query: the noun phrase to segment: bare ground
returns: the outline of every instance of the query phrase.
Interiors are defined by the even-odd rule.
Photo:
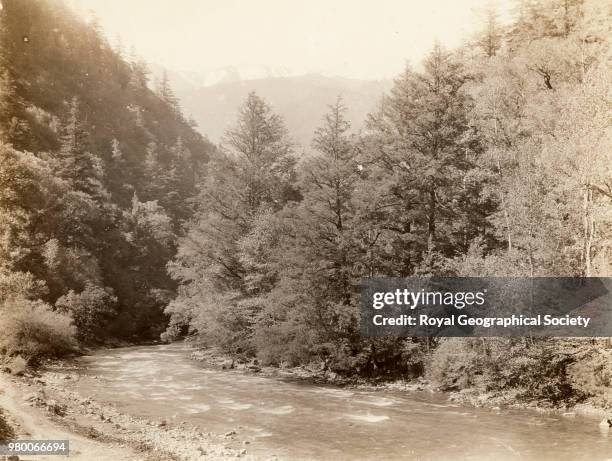
[[[114,444],[104,443],[87,438],[59,425],[50,419],[41,408],[28,405],[24,400],[19,387],[15,381],[5,375],[0,377],[0,407],[4,409],[11,425],[13,426],[19,439],[54,440],[70,440],[70,459],[88,461],[133,461],[146,459],[143,455],[135,452],[131,447]],[[57,456],[25,456],[20,459],[57,460]]]
[[[76,377],[71,373],[46,372],[39,375],[18,377],[0,373],[0,408],[5,409],[5,415],[15,430],[19,439],[54,440],[70,440],[70,458],[79,461],[171,461],[256,459],[252,454],[248,454],[235,433],[223,434],[204,433],[195,428],[184,425],[174,426],[165,421],[150,421],[124,414],[113,407],[96,402],[69,389],[68,383]],[[19,459],[25,461],[59,460],[58,456],[24,456]]]

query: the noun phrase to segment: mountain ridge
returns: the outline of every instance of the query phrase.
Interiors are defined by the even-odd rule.
[[[173,74],[168,74],[186,114],[190,114],[199,126],[200,131],[215,143],[220,142],[224,131],[234,123],[238,108],[247,95],[253,91],[268,101],[273,108],[283,117],[298,149],[309,151],[312,137],[315,130],[319,125],[329,105],[340,95],[348,109],[347,118],[351,121],[354,133],[362,128],[367,115],[374,110],[384,94],[392,87],[392,81],[363,80],[343,77],[332,77],[314,73],[291,76],[272,77],[224,82],[220,82],[213,85],[189,88],[182,81],[178,84],[173,81]]]

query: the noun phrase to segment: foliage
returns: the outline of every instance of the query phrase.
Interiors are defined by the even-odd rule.
[[[205,164],[214,149],[183,117],[167,77],[163,80],[157,93],[149,89],[148,71],[143,61],[134,55],[128,61],[108,44],[99,27],[81,20],[58,0],[5,0],[0,11],[0,267],[4,274],[29,274],[34,279],[29,283],[46,287],[27,299],[39,299],[73,313],[80,340],[104,339],[113,336],[134,339],[155,338],[166,325],[163,309],[177,287],[165,270],[176,249],[176,237],[193,212],[190,201],[196,193],[196,179],[203,175]]]
[[[510,390],[515,401],[534,401],[554,406],[579,402],[585,399],[588,391],[570,378],[568,369],[572,364],[577,363],[576,352],[561,340],[553,341],[545,339],[515,338],[479,338],[469,339],[454,338],[443,340],[433,353],[427,366],[428,374],[434,383],[444,390],[470,389],[476,394],[488,394],[494,397],[498,396],[504,391]]]
[[[0,327],[4,333],[0,339],[0,353],[9,356],[19,355],[30,363],[37,363],[42,359],[59,357],[76,350],[75,329],[72,323],[72,319],[67,315],[52,311],[50,306],[40,301],[32,301],[21,298],[15,298],[0,305]]]
[[[612,362],[610,359],[611,352],[609,348],[609,343],[607,339],[600,339],[588,342],[584,341],[580,350],[575,354],[575,358],[569,365],[567,371],[569,380],[575,388],[579,389],[584,393],[591,398],[592,402],[599,407],[608,408],[612,407],[612,401],[609,390],[612,385]]]
[[[58,299],[55,304],[56,309],[60,312],[68,315],[72,318],[77,329],[77,336],[79,340],[84,341],[99,340],[104,338],[109,323],[117,314],[114,308],[118,299],[112,295],[112,290],[99,287],[94,285],[88,284],[82,292],[76,293],[72,290]]]
[[[228,131],[222,153],[210,162],[208,176],[203,182],[198,198],[199,207],[194,219],[188,227],[186,236],[180,239],[177,257],[169,266],[169,272],[175,280],[182,284],[179,298],[168,307],[166,312],[172,315],[171,323],[175,331],[181,329],[180,322],[185,321],[209,343],[219,343],[235,353],[249,355],[254,351],[251,342],[252,328],[261,306],[257,299],[248,298],[262,291],[266,276],[255,276],[256,271],[265,269],[265,262],[258,260],[266,254],[251,245],[257,237],[265,234],[261,227],[266,224],[270,212],[280,210],[284,205],[297,197],[294,186],[295,178],[292,145],[282,121],[260,97],[250,94],[239,112],[235,127]],[[241,246],[245,253],[243,258],[240,253]]]

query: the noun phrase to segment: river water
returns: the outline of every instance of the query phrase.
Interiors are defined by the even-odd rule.
[[[378,391],[343,389],[270,378],[234,371],[211,370],[189,358],[191,348],[178,343],[169,345],[134,347],[105,350],[79,359],[84,373],[99,378],[83,380],[80,393],[114,405],[121,411],[135,416],[166,420],[171,424],[185,421],[211,432],[237,431],[240,439],[250,441],[249,453],[262,455],[262,459],[274,454],[280,459],[361,460],[586,460],[612,460],[612,434],[601,433],[596,420],[543,415],[525,411],[475,409],[450,403],[442,396],[424,392]]]

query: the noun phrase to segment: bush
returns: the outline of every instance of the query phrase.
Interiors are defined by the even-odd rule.
[[[413,378],[420,377],[423,373],[423,367],[427,349],[427,342],[420,339],[382,337],[380,338],[357,338],[345,339],[341,342],[334,340],[333,347],[329,348],[329,357],[328,361],[330,369],[337,373],[345,375],[356,375],[383,380],[388,380],[400,378]]]
[[[305,328],[295,324],[289,323],[282,323],[284,324],[265,326],[255,331],[253,343],[257,351],[257,358],[265,365],[271,365],[278,366],[283,365],[294,366],[312,361],[317,359],[316,352],[318,338],[315,333]]]
[[[577,357],[571,344],[566,340],[554,340],[539,338],[471,338],[467,339],[452,338],[442,341],[433,354],[427,368],[429,378],[443,390],[459,390],[468,389],[480,394],[489,393],[496,394],[502,398],[510,397],[517,402],[529,402],[536,401],[543,404],[558,405],[562,403],[567,405],[583,401],[587,394],[571,380],[569,372]]]
[[[589,344],[590,338],[581,340],[580,348],[575,355],[576,359],[568,368],[568,372],[569,378],[573,385],[589,396],[592,403],[598,406],[606,408],[612,408],[612,352],[605,340],[597,340],[595,345]]]
[[[78,339],[85,342],[89,342],[102,339],[107,336],[107,328],[110,322],[118,315],[115,307],[118,299],[112,295],[112,290],[90,284],[80,293],[76,293],[71,289],[68,294],[63,296],[56,301],[56,308],[62,312],[71,315],[77,330],[77,335]]]
[[[24,358],[20,356],[16,356],[9,362],[7,367],[10,371],[11,374],[19,376],[25,372],[27,368],[27,362]]]
[[[441,341],[439,345],[432,355],[427,366],[427,375],[432,381],[435,384],[443,390],[457,390],[469,388],[476,385],[480,375],[484,374],[485,366],[483,362],[484,352],[478,343],[478,339],[449,338]]]
[[[37,299],[42,297],[47,294],[47,288],[44,282],[35,278],[31,273],[9,271],[0,267],[0,304],[1,304],[12,298],[21,297],[28,299]]]
[[[44,358],[57,358],[76,350],[77,346],[75,339],[75,330],[70,317],[64,314],[53,312],[47,304],[41,301],[33,301],[22,298],[15,298],[0,305],[0,330],[4,333],[0,337],[0,353],[12,357],[20,355],[29,363],[35,363]]]

